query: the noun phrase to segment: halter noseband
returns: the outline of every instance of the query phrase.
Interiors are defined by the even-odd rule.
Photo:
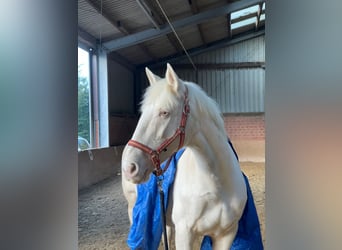
[[[155,168],[154,173],[157,177],[163,174],[167,169],[170,163],[172,156],[172,154],[169,158],[164,169],[163,170],[160,166],[160,158],[159,156],[161,152],[166,151],[168,146],[173,142],[174,142],[179,135],[179,141],[178,150],[183,147],[185,136],[185,130],[188,114],[190,113],[190,109],[188,97],[188,89],[185,85],[184,103],[181,120],[180,125],[175,132],[172,137],[171,137],[167,139],[162,143],[160,145],[156,150],[154,150],[147,146],[139,142],[134,140],[130,140],[127,145],[138,148],[149,155],[152,162]]]

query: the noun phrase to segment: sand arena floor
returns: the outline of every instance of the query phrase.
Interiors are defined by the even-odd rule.
[[[122,192],[121,183],[121,177],[119,173],[117,175],[104,181],[79,192],[79,203],[78,216],[79,226],[78,230],[79,236],[79,241],[78,245],[80,250],[90,250],[101,249],[122,250],[129,249],[126,244],[126,240],[129,229],[129,221],[127,213],[127,204]],[[257,163],[248,162],[240,164],[244,173],[248,176],[258,213],[262,232],[263,240],[265,243],[265,215],[264,211],[265,201],[265,167],[264,163]]]

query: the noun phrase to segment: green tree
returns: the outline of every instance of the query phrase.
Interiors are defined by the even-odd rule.
[[[78,65],[78,135],[90,141],[90,131],[89,101],[89,84],[88,79],[80,74],[82,65]]]

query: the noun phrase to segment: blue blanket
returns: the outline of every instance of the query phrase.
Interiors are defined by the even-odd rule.
[[[128,236],[127,243],[130,249],[157,250],[162,236],[162,228],[160,204],[157,182],[157,177],[152,174],[150,180],[146,183],[138,185],[137,189],[138,195],[136,203],[133,209],[133,222]],[[237,234],[232,245],[231,250],[262,250],[263,248],[260,230],[260,226],[253,198],[249,183],[247,178],[244,174],[247,190],[247,202],[242,216],[239,222],[239,226]],[[176,171],[177,162],[184,151],[184,149],[180,149],[172,159],[169,168],[164,174],[164,180],[162,186],[165,194],[164,205],[166,208],[168,204],[169,187],[172,187]],[[210,237],[204,236],[202,243],[201,250],[211,250],[212,243]],[[165,167],[165,161],[161,167]],[[232,148],[236,155],[234,148]],[[228,143],[232,146],[230,142]]]

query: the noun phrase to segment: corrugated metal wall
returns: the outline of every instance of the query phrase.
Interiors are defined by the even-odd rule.
[[[223,113],[247,113],[264,112],[265,71],[262,67],[256,68],[226,69],[198,69],[198,71],[191,69],[178,69],[175,67],[176,72],[182,79],[198,83],[209,95],[217,101]],[[249,40],[227,47],[195,56],[192,59],[195,64],[213,64],[251,62],[265,62],[265,37],[262,36]],[[164,76],[166,68],[153,70],[159,76]],[[181,64],[188,64],[189,60],[182,60],[172,64],[178,65]],[[141,79],[146,82],[146,78],[143,73]]]
[[[192,60],[196,63],[217,63],[240,62],[248,62],[261,61],[265,61],[265,36],[260,36],[253,39],[248,40],[235,44],[231,46],[219,49],[202,54],[192,57]],[[189,63],[188,59],[184,59],[178,62],[181,63]]]

